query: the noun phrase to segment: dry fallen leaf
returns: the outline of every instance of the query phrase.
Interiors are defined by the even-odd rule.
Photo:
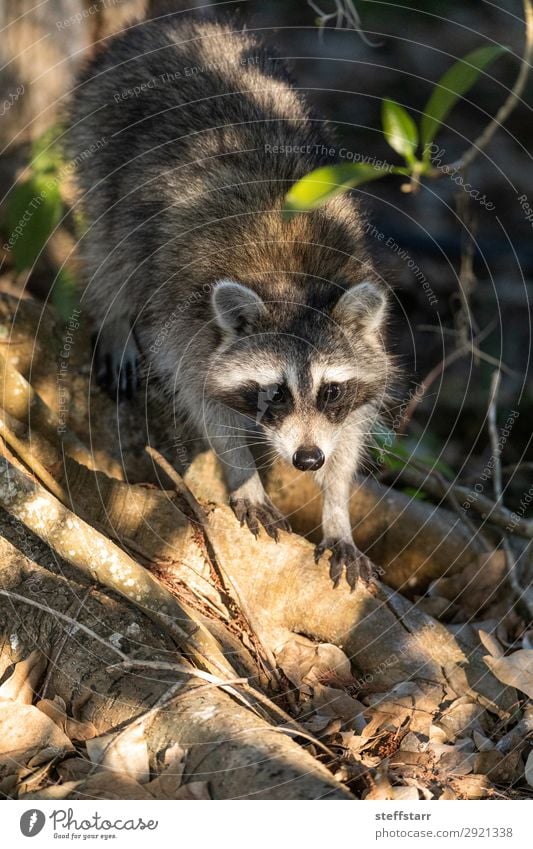
[[[89,721],[80,721],[68,716],[67,716],[65,703],[60,697],[56,695],[53,700],[48,699],[44,699],[37,702],[36,707],[52,719],[66,734],[71,740],[84,741],[92,738],[97,735],[97,731],[93,723]]]
[[[489,751],[494,749],[494,743],[488,738],[484,735],[475,730],[473,732],[473,739],[476,747],[478,751],[483,752]]]
[[[371,787],[364,797],[367,800],[391,800],[393,793],[393,788],[388,775],[388,761],[383,759],[380,763],[374,774],[370,777]]]
[[[489,656],[484,656],[484,660],[487,665],[495,677],[502,682],[517,689],[526,694],[529,698],[533,698],[533,649],[527,650],[519,650],[510,655],[504,657],[496,658]]]
[[[472,750],[474,745],[471,740],[458,740],[454,746],[430,742],[427,749],[435,756],[436,765],[438,770],[447,774],[460,775],[466,775],[473,772],[475,763],[476,755]]]
[[[312,686],[318,683],[352,683],[353,679],[350,662],[345,653],[337,646],[327,643],[317,644],[303,637],[299,636],[287,641],[277,656],[277,661],[287,678],[298,688],[303,688],[306,693],[310,694]]]
[[[402,787],[392,787],[392,792],[390,798],[396,801],[419,801],[419,794],[417,788],[413,786],[404,786]]]
[[[55,768],[62,781],[62,782],[77,781],[84,780],[89,774],[93,770],[94,766],[90,761],[80,757],[71,757],[57,764]]]
[[[446,738],[447,742],[452,742],[459,737],[464,737],[471,733],[474,729],[478,731],[484,731],[481,722],[485,712],[481,705],[473,702],[466,696],[462,696],[449,705],[435,723],[446,733]]]
[[[34,697],[34,691],[47,666],[47,660],[40,650],[34,650],[25,660],[16,663],[12,674],[0,687],[0,700],[12,700],[22,704],[31,705]]]
[[[59,752],[66,753],[73,750],[72,744],[68,738],[50,718],[33,706],[9,700],[0,701],[0,727],[2,731],[0,738],[0,753],[3,761],[10,760],[17,764],[26,763],[44,750],[50,748],[56,757]]]
[[[343,690],[318,684],[313,687],[313,692],[312,707],[317,711],[320,716],[338,717],[342,720],[343,724],[347,725],[354,729],[356,732],[361,733],[366,724],[364,714],[366,707]]]
[[[525,777],[528,784],[533,788],[533,749],[529,754],[526,762],[525,769]]]
[[[154,799],[139,783],[123,773],[101,772],[93,775],[79,784],[68,798],[75,799],[108,799],[125,800],[129,799],[142,800]]]
[[[386,726],[395,729],[408,725],[410,730],[428,737],[432,719],[439,709],[443,696],[442,687],[412,682],[402,682],[394,687],[387,693],[375,694],[368,700],[373,710],[369,712],[370,718],[368,726],[364,729],[364,734],[370,736]]]
[[[479,752],[476,757],[474,765],[474,773],[486,775],[493,782],[507,787],[512,785],[523,775],[523,762],[521,756],[521,751],[515,750],[507,754],[503,754],[494,749],[490,751]]]
[[[49,760],[38,767],[29,771],[25,770],[23,775],[20,776],[20,781],[17,787],[17,798],[21,798],[25,794],[38,791],[42,787],[46,786],[50,771],[53,765],[53,760]]]
[[[452,576],[440,578],[433,582],[430,589],[430,596],[436,595],[448,599],[460,607],[467,619],[488,607],[494,601],[499,601],[501,594],[501,583],[506,571],[506,565],[504,552],[497,550],[481,556],[477,560]]]
[[[471,774],[473,775],[455,776],[449,780],[453,789],[459,798],[466,799],[480,799],[489,798],[494,787],[485,775]]]
[[[149,777],[149,758],[146,740],[142,726],[137,724],[120,732],[87,740],[86,745],[90,760],[101,768],[122,775],[140,783],[146,782]]]
[[[187,752],[176,743],[165,751],[163,762],[166,766],[165,770],[156,778],[145,785],[145,789],[152,794],[153,798],[166,800],[182,798],[178,795],[182,786],[183,775],[186,763],[185,757]]]
[[[427,741],[423,736],[409,731],[402,740],[400,744],[400,750],[421,753],[427,748]]]
[[[175,798],[183,800],[212,800],[208,790],[208,786],[207,782],[190,782],[190,783],[182,785]]]
[[[458,798],[456,793],[450,786],[446,786],[443,791],[438,798],[440,800],[454,800]]]
[[[79,781],[70,781],[62,784],[49,785],[36,791],[26,793],[19,795],[18,799],[30,800],[34,799],[47,800],[62,800],[70,797],[80,783]]]
[[[487,651],[489,651],[490,655],[494,657],[502,657],[504,653],[503,649],[498,639],[492,634],[488,633],[482,629],[478,630],[478,634],[480,641]]]

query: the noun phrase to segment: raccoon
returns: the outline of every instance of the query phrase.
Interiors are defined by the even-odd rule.
[[[294,182],[317,167],[331,162],[331,139],[293,83],[283,62],[250,31],[240,31],[229,23],[168,16],[136,25],[114,38],[89,62],[74,92],[70,116],[70,153],[76,165],[86,223],[81,249],[86,271],[84,298],[97,324],[97,375],[114,394],[130,394],[137,386],[140,349],[147,374],[156,376],[170,402],[204,435],[224,467],[234,514],[256,536],[262,526],[273,539],[290,526],[265,493],[254,455],[254,445],[263,444],[300,471],[313,472],[323,491],[322,543],[316,547],[317,560],[328,548],[331,575],[336,585],[344,571],[352,587],[359,574],[368,581],[372,563],[354,545],[349,514],[350,488],[389,382],[391,367],[384,340],[387,305],[387,291],[366,252],[361,214],[353,197],[339,193],[321,208],[285,220],[281,212],[286,193]]]

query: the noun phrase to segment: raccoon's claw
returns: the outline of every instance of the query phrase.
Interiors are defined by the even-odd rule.
[[[342,540],[336,540],[332,538],[325,538],[315,549],[315,562],[317,563],[327,549],[331,549],[331,555],[329,560],[330,570],[330,575],[334,588],[338,586],[344,570],[346,571],[346,579],[351,589],[355,588],[358,578],[360,578],[367,584],[374,575],[374,567],[369,558],[356,547],[353,543]]]
[[[108,345],[109,339],[104,333],[95,344],[95,360],[96,382],[113,397],[119,396],[131,399],[139,387],[139,353],[136,345],[131,336],[122,347],[115,344]]]
[[[265,501],[256,505],[244,497],[230,497],[230,505],[241,526],[246,525],[253,535],[257,538],[261,525],[268,535],[277,542],[279,538],[279,530],[284,530],[291,533],[291,528],[289,523],[281,513],[270,503]]]

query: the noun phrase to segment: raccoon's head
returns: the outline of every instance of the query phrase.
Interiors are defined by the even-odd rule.
[[[383,399],[390,368],[382,337],[386,310],[386,296],[377,283],[366,281],[344,290],[335,287],[319,288],[314,294],[307,293],[305,303],[297,303],[288,299],[264,300],[251,288],[231,280],[221,280],[214,288],[211,305],[222,339],[210,366],[207,390],[211,398],[244,416],[250,428],[260,428],[277,453],[300,470],[318,471],[330,458],[342,435],[350,429],[354,451],[359,451],[362,442],[370,443],[369,430]]]

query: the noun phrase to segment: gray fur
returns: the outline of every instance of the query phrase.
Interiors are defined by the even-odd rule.
[[[230,25],[171,18],[141,24],[111,41],[91,62],[81,80],[71,109],[70,150],[76,162],[88,228],[81,245],[87,276],[84,296],[99,328],[99,348],[107,355],[113,387],[137,356],[132,328],[150,373],[156,375],[172,401],[208,439],[224,465],[235,512],[255,533],[260,522],[274,535],[284,522],[267,499],[248,444],[265,439],[288,462],[299,445],[318,445],[327,457],[317,476],[325,491],[323,538],[333,548],[332,571],[346,566],[354,576],[359,554],[353,546],[348,509],[349,487],[388,381],[390,366],[381,337],[385,315],[385,295],[365,251],[359,212],[352,197],[340,194],[320,209],[283,222],[280,212],[285,194],[295,180],[324,163],[319,151],[331,143],[299,92],[290,85],[285,67],[249,32],[233,31]],[[319,410],[325,378],[334,373],[347,386],[342,408]],[[269,386],[286,384],[286,406],[276,411]],[[256,415],[249,410],[254,383],[259,384]]]

